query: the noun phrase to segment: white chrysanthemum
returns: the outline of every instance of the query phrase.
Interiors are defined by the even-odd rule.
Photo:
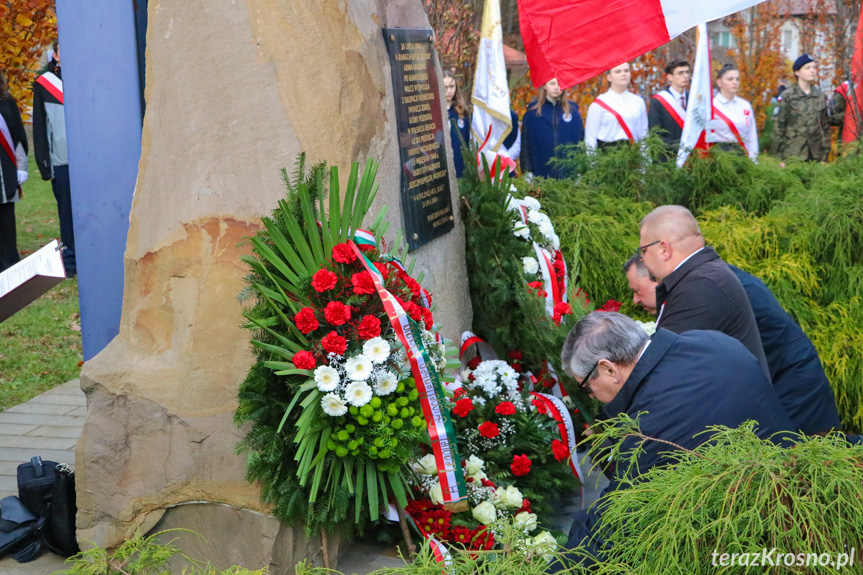
[[[327,415],[335,417],[344,415],[349,410],[344,400],[336,393],[328,393],[321,399],[321,405],[323,410]]]
[[[521,200],[522,204],[526,207],[531,210],[540,210],[541,206],[540,202],[536,199],[530,196],[527,196]]]
[[[314,372],[314,378],[316,382],[318,390],[325,392],[332,392],[339,386],[340,380],[339,374],[337,370],[327,365],[323,365],[316,368]]]
[[[530,232],[529,228],[525,224],[520,221],[518,221],[513,224],[513,235],[525,239],[530,239]]]
[[[375,388],[375,391],[378,396],[385,396],[390,394],[396,390],[398,382],[398,379],[396,375],[390,372],[386,372],[378,378]]]
[[[532,275],[537,273],[539,269],[539,265],[536,259],[532,257],[528,256],[522,258],[523,268],[524,273]]]
[[[367,404],[372,398],[373,393],[371,388],[367,383],[360,381],[354,381],[346,387],[345,392],[346,399],[352,406],[360,407]]]
[[[389,343],[384,339],[380,337],[375,337],[366,342],[363,347],[363,354],[371,360],[375,364],[380,364],[388,359],[391,349]]]
[[[364,381],[368,379],[372,372],[373,367],[372,362],[369,358],[364,355],[358,355],[347,360],[345,364],[345,369],[347,377],[353,381]]]

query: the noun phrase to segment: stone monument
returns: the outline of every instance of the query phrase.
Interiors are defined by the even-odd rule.
[[[389,205],[390,236],[400,227],[400,165],[393,88],[382,28],[429,28],[420,0],[245,0],[150,0],[147,39],[146,108],[140,164],[125,254],[125,288],[120,333],[101,353],[85,364],[81,378],[88,400],[88,419],[77,449],[78,537],[111,547],[136,532],[167,526],[184,526],[205,535],[210,543],[191,554],[223,567],[238,563],[250,568],[270,567],[273,573],[290,573],[298,560],[320,554],[320,542],[306,540],[300,527],[283,527],[259,501],[259,489],[244,479],[245,459],[234,451],[244,433],[232,424],[236,390],[254,360],[238,300],[246,270],[239,257],[251,251],[243,239],[258,230],[260,216],[270,213],[284,193],[278,170],[291,167],[302,149],[312,163],[322,160],[348,170],[352,161],[379,160],[379,190],[372,212]],[[446,336],[455,339],[472,322],[464,260],[464,231],[458,216],[456,182],[450,174],[455,228],[413,252],[437,306],[436,315]],[[446,152],[451,166],[452,150],[446,137]]]

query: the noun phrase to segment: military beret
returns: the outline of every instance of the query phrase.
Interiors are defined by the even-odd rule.
[[[794,61],[793,68],[793,72],[799,71],[802,67],[811,62],[816,61],[808,54],[803,54]]]

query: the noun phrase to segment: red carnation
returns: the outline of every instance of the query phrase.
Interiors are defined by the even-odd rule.
[[[325,320],[330,324],[334,326],[342,325],[351,319],[351,308],[343,303],[336,301],[330,301],[324,309]]]
[[[555,259],[552,266],[556,273],[559,278],[563,277],[565,273],[565,264],[561,254],[558,250],[555,254]]]
[[[523,356],[522,351],[518,350],[512,350],[507,353],[508,357],[513,360],[518,361],[522,360]]]
[[[386,263],[375,262],[373,264],[376,268],[382,275],[384,280],[389,280],[390,272]]]
[[[453,398],[456,399],[460,398],[461,396],[466,394],[467,392],[464,387],[460,387],[456,389],[455,389],[453,393]],[[462,461],[463,465],[467,463],[464,460]]]
[[[321,340],[321,344],[324,350],[329,353],[333,353],[338,355],[342,355],[346,352],[347,343],[345,338],[339,335],[334,331],[332,331]]]
[[[337,262],[345,264],[349,264],[356,261],[357,257],[354,251],[347,242],[335,245],[332,250],[332,259]]]
[[[470,476],[469,476],[465,478],[465,481],[468,483],[473,483],[474,481],[474,477]]]
[[[295,353],[292,359],[295,366],[299,369],[311,370],[316,367],[316,360],[313,354],[308,351],[302,350]]]
[[[563,461],[570,456],[570,449],[560,440],[556,439],[552,441],[552,451],[555,459],[559,461]]]
[[[604,305],[596,311],[609,312],[618,312],[622,304],[619,302],[612,299],[608,299]]]
[[[358,247],[360,251],[365,253],[373,251],[376,249],[376,245],[366,244],[359,244]]]
[[[419,283],[415,280],[409,276],[405,275],[404,280],[406,284],[411,291],[414,297],[420,297],[421,293],[422,293],[422,289]]]
[[[453,412],[460,417],[464,418],[474,409],[474,405],[472,399],[468,398],[462,398],[457,400],[454,407]]]
[[[313,275],[312,282],[312,287],[318,292],[324,292],[332,289],[336,286],[337,280],[337,276],[334,272],[324,269],[320,269]]]
[[[307,334],[313,331],[319,327],[319,323],[312,308],[304,307],[295,315],[295,324],[302,334]]]
[[[493,438],[499,436],[499,429],[498,425],[490,421],[486,421],[478,426],[481,436],[488,438]]]
[[[413,321],[418,322],[422,320],[422,308],[413,302],[408,301],[403,303],[404,310],[409,316]]]
[[[537,411],[541,414],[547,414],[547,408],[545,404],[541,401],[537,399],[533,399],[535,400],[532,400],[532,405],[534,405],[537,409]]]
[[[560,302],[555,304],[553,310],[553,321],[557,324],[559,324],[563,315],[571,314],[572,310],[569,304],[564,302]]]
[[[370,315],[366,315],[362,319],[358,327],[358,333],[361,338],[368,340],[381,335],[381,322],[378,317]]]
[[[514,476],[518,477],[523,476],[529,473],[532,462],[527,455],[514,455],[512,464],[510,466]]]
[[[517,363],[512,363],[514,364],[511,364],[512,369],[517,373],[521,374],[523,371],[523,367],[522,365]]]
[[[473,358],[467,363],[467,367],[472,370],[474,370],[478,367],[482,360],[482,358],[478,355]]]
[[[516,409],[513,403],[508,401],[503,401],[494,409],[497,414],[506,416],[515,414]]]
[[[370,274],[366,271],[362,271],[352,275],[351,281],[353,288],[353,292],[360,295],[365,294],[373,294],[376,290]]]
[[[433,316],[431,310],[423,307],[419,307],[421,312],[423,321],[425,325],[426,329],[431,329],[434,324]]]
[[[526,512],[530,513],[531,511],[531,504],[529,500],[530,499],[524,498],[522,504],[521,508],[520,508],[513,513],[513,516],[517,515],[517,514],[522,512]]]
[[[493,482],[486,478],[482,478],[481,481],[482,486],[485,487],[496,488],[496,486]]]
[[[531,282],[527,284],[530,292],[534,293],[533,290],[535,290],[535,294],[539,296],[544,298],[547,296],[547,292],[543,289],[544,285],[542,281],[534,281],[536,282]]]

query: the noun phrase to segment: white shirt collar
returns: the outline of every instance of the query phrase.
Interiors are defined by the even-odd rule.
[[[705,249],[706,248],[702,247],[691,254],[682,261],[675,267],[673,271],[675,271],[678,269],[688,261],[692,257]]]
[[[668,90],[668,91],[673,97],[679,101],[683,96],[683,93],[676,91],[673,87],[669,85]]]
[[[715,99],[719,101],[720,103],[724,104],[728,104],[734,102],[737,98],[736,96],[730,100],[725,98],[721,93],[720,91],[716,96]]]

